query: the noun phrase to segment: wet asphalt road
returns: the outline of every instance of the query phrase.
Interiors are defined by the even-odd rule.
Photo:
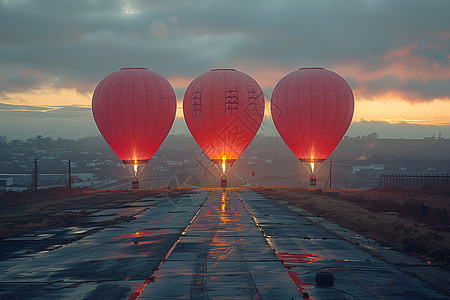
[[[92,221],[117,217],[121,215],[134,215],[135,219],[89,234],[94,228],[48,228],[0,241],[0,299],[226,299],[301,299],[308,294],[311,299],[449,299],[430,286],[401,272],[393,266],[371,256],[355,246],[337,237],[333,234],[256,193],[246,190],[227,189],[226,193],[217,190],[200,190],[194,193],[170,198],[161,195],[142,199],[125,208],[98,212],[91,216]],[[315,278],[316,272],[328,271],[334,275],[334,285],[330,287],[317,287]],[[74,242],[67,242],[81,235],[87,235]]]

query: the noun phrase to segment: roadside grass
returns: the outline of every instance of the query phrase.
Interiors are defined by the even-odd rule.
[[[17,209],[13,210],[4,210],[0,211],[0,217],[5,215],[12,214],[19,214],[24,212],[26,210],[22,209]]]
[[[312,212],[341,226],[348,228],[368,237],[375,239],[381,244],[427,261],[432,261],[434,265],[438,265],[446,269],[450,269],[450,226],[449,222],[450,198],[444,195],[435,195],[429,192],[409,193],[410,192],[374,190],[370,191],[336,190],[313,190],[300,188],[256,187],[255,191],[273,199],[286,201],[289,205],[293,205]]]

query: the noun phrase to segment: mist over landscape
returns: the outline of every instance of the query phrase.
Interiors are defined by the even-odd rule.
[[[450,170],[450,140],[435,135],[420,139],[382,139],[375,132],[371,134],[353,137],[347,134],[318,172],[319,187],[324,187],[328,182],[330,157],[333,161],[332,171],[332,184],[335,189],[363,189],[378,188],[380,174],[448,174]],[[97,136],[75,140],[38,136],[22,140],[7,141],[4,137],[0,146],[0,173],[12,173],[29,174],[28,179],[17,184],[18,188],[30,188],[31,176],[34,171],[34,159],[39,159],[39,173],[58,174],[47,185],[67,185],[67,160],[72,160],[72,172],[89,174],[90,182],[81,182],[84,186],[111,187],[128,187],[130,175],[123,165],[101,136]],[[306,171],[279,136],[275,136],[259,134],[233,166],[230,181],[231,186],[260,185],[299,186],[308,187],[308,175]],[[217,186],[219,173],[189,133],[169,135],[154,156],[142,174],[144,186],[148,188],[183,184],[173,182],[175,177],[192,173],[195,178],[185,184],[204,187]],[[257,174],[251,177],[253,171]]]
[[[16,139],[24,140],[30,137],[39,135],[48,136],[55,138],[79,139],[84,137],[95,136],[100,134],[94,122],[89,108],[87,112],[82,115],[75,118],[59,115],[54,118],[44,115],[40,117],[18,112],[0,112],[0,125],[2,129],[1,134],[6,136],[8,141]],[[380,138],[397,139],[401,138],[414,139],[422,139],[426,137],[438,136],[440,132],[442,137],[446,138],[450,137],[450,128],[447,126],[429,125],[411,124],[407,123],[391,124],[387,122],[377,121],[354,120],[346,134],[353,137],[367,135],[371,133],[376,132]],[[257,135],[275,136],[279,136],[270,118],[265,118]],[[176,118],[169,135],[176,134],[184,134],[188,132],[185,122],[182,118]],[[12,119],[15,126],[9,126]],[[56,121],[59,126],[54,126]]]

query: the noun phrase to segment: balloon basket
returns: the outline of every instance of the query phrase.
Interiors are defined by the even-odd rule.
[[[227,186],[227,179],[221,179],[221,186],[222,188],[226,188]]]
[[[137,178],[133,178],[132,184],[132,188],[133,190],[138,189],[139,189],[139,179]]]
[[[316,178],[314,177],[312,178],[310,178],[310,186],[316,186],[317,182],[316,183]]]

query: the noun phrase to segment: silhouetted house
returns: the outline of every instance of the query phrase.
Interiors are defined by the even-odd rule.
[[[181,161],[173,161],[170,160],[166,161],[167,166],[182,166],[183,164],[183,162]]]
[[[369,170],[378,171],[382,171],[385,169],[385,165],[383,164],[370,164],[372,165],[364,166],[353,166],[353,169],[352,174],[354,174],[361,171],[362,170]]]
[[[12,185],[13,185],[13,177],[11,176],[5,175],[7,176],[0,176],[0,191],[4,191],[9,190],[6,188]]]

